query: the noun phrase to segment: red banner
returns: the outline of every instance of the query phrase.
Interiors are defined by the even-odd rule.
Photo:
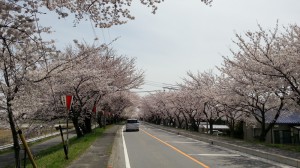
[[[68,111],[70,111],[73,99],[73,96],[71,95],[66,95],[65,98],[66,107]]]
[[[92,112],[96,113],[96,106],[94,106],[92,110]]]

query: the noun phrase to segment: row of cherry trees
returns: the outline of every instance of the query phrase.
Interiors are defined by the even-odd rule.
[[[100,125],[102,116],[109,117],[114,120],[122,117],[122,111],[132,105],[137,96],[130,92],[130,89],[139,87],[143,81],[143,71],[138,70],[135,66],[135,59],[118,55],[111,49],[104,45],[89,45],[76,43],[75,47],[68,47],[64,52],[55,52],[55,57],[51,57],[51,60],[41,55],[45,50],[39,50],[35,48],[36,44],[27,44],[23,47],[16,49],[18,44],[11,44],[4,47],[2,54],[1,101],[1,114],[3,119],[9,123],[11,128],[13,137],[15,150],[18,156],[20,148],[18,141],[17,131],[22,123],[33,124],[29,129],[33,129],[33,126],[42,123],[48,123],[45,125],[54,125],[54,123],[65,122],[68,116],[73,123],[78,137],[80,137],[87,133],[91,132],[92,120],[95,120],[95,113],[91,112],[95,106]],[[71,112],[67,113],[60,98],[65,95],[74,95]]]
[[[273,30],[264,30],[260,25],[258,31],[252,32],[247,32],[243,35],[236,34],[235,49],[231,50],[232,55],[224,57],[224,62],[218,69],[218,76],[211,71],[194,73],[188,72],[182,83],[172,90],[164,92],[160,92],[147,96],[143,99],[141,108],[143,113],[142,117],[149,121],[171,125],[182,128],[186,128],[191,127],[193,130],[198,131],[200,121],[205,121],[209,123],[211,132],[213,128],[213,124],[218,120],[225,120],[230,130],[232,136],[237,128],[238,123],[245,122],[252,124],[258,123],[261,127],[260,140],[264,141],[267,133],[274,125],[276,121],[284,110],[299,111],[300,99],[300,27],[296,25],[291,25],[283,27],[280,32],[278,24]]]
[[[77,135],[81,136],[78,126],[85,132],[90,132],[90,109],[97,105],[99,110],[104,107],[104,111],[115,110],[115,116],[119,116],[124,108],[133,103],[128,98],[137,96],[132,94],[128,93],[129,89],[139,86],[142,82],[143,74],[135,68],[135,60],[118,55],[112,50],[104,45],[90,45],[76,43],[75,47],[70,47],[62,52],[56,49],[55,42],[51,40],[47,41],[42,38],[44,34],[51,33],[53,29],[41,25],[39,21],[39,17],[50,12],[56,13],[59,18],[66,18],[72,14],[74,18],[74,24],[77,25],[82,20],[90,19],[94,24],[95,27],[106,28],[116,25],[120,25],[134,19],[130,12],[130,7],[133,0],[91,0],[79,1],[57,0],[2,0],[0,3],[0,49],[0,114],[1,122],[7,120],[12,131],[16,162],[16,167],[20,167],[20,160],[19,155],[20,147],[18,141],[17,132],[18,122],[26,121],[27,122],[34,118],[50,121],[59,118],[64,115],[60,100],[60,96],[66,94],[70,94],[74,95],[74,106],[70,115],[76,128]],[[141,3],[151,8],[154,14],[157,9],[157,4],[164,0],[140,0]],[[212,0],[200,0],[206,5],[210,4]]]
[[[41,82],[44,90],[46,85],[47,87],[44,100],[43,107],[37,110],[33,115],[35,117],[39,116],[38,120],[47,119],[50,121],[55,121],[54,119],[63,117],[66,114],[61,102],[60,97],[63,95],[73,95],[73,103],[70,115],[77,133],[77,137],[81,137],[83,134],[91,132],[92,118],[96,116],[92,112],[93,108],[96,108],[97,116],[98,117],[100,126],[101,126],[101,117],[109,115],[111,117],[120,117],[124,109],[133,105],[133,101],[135,97],[133,93],[130,93],[130,89],[139,87],[143,81],[143,71],[139,71],[135,66],[135,59],[117,55],[113,50],[104,45],[98,46],[90,46],[77,43],[76,48],[68,47],[64,56],[60,56],[60,58],[64,57],[71,61],[67,64],[60,67],[62,71],[59,73],[55,74],[50,78]]]
[[[66,119],[67,115],[65,108],[62,104],[61,99],[63,95],[70,94],[74,96],[73,106],[69,116],[73,122],[78,136],[79,137],[86,133],[91,131],[92,109],[96,106],[100,118],[104,115],[108,115],[116,119],[121,115],[125,108],[132,106],[137,96],[129,92],[130,89],[138,87],[143,81],[143,72],[138,70],[135,66],[135,59],[119,55],[107,45],[86,44],[75,41],[75,45],[68,47],[63,51],[59,51],[55,46],[55,41],[42,39],[44,34],[49,34],[53,31],[48,27],[43,27],[38,20],[40,16],[52,11],[57,13],[58,18],[66,18],[71,14],[75,16],[74,25],[87,18],[91,19],[96,27],[104,28],[122,24],[135,18],[130,13],[129,8],[131,4],[131,0],[122,1],[114,0],[76,1],[54,0],[5,0],[0,2],[0,107],[0,113],[1,123],[8,122],[11,128],[14,146],[16,163],[16,167],[20,167],[20,147],[17,132],[21,123],[44,123],[57,122],[57,120]],[[140,0],[143,4],[153,8],[154,13],[156,9],[156,6],[161,0]]]

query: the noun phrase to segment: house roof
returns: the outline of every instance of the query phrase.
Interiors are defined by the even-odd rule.
[[[285,111],[282,111],[276,122],[276,124],[300,124],[300,112],[296,112],[284,110]],[[266,118],[266,123],[270,123],[274,118],[274,114],[269,113]]]
[[[226,125],[213,125],[213,129],[225,129],[223,130],[228,129],[230,128]],[[206,129],[207,127],[207,125],[201,125],[198,127],[201,127]],[[208,124],[208,129],[210,127]]]

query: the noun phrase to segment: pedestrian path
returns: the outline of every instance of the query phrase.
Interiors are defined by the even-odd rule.
[[[105,131],[101,137],[96,140],[84,154],[83,154],[75,161],[68,167],[70,168],[106,168],[108,163],[108,162],[111,152],[114,140],[117,132],[120,128],[122,126],[118,125],[114,125],[105,130]]]

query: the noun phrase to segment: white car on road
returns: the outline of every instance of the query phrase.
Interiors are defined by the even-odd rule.
[[[126,131],[139,131],[139,121],[136,119],[128,119],[126,123]]]

